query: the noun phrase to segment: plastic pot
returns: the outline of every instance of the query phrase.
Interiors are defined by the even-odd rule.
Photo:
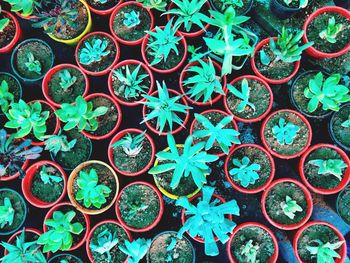
[[[2,13],[7,16],[10,20],[14,21],[15,25],[15,31],[16,31],[14,36],[10,43],[8,44],[4,47],[0,48],[0,54],[5,54],[11,52],[11,51],[15,45],[16,45],[22,34],[21,28],[18,20],[13,14],[7,11],[3,10],[2,9]]]
[[[258,52],[262,49],[262,47],[268,44],[270,40],[270,38],[266,38],[259,42],[255,48],[254,53],[251,59],[251,66],[254,72],[257,76],[265,81],[270,84],[281,84],[286,83],[295,76],[299,69],[300,65],[300,61],[296,61],[294,64],[294,69],[290,76],[287,77],[283,79],[271,79],[263,75],[259,70],[256,65],[255,61],[255,57],[258,56]],[[276,42],[278,38],[277,37],[273,37],[273,38]]]
[[[42,209],[49,208],[55,205],[61,201],[64,197],[66,193],[67,178],[64,170],[57,164],[51,161],[46,160],[42,160],[42,161],[37,162],[30,166],[26,171],[26,175],[22,181],[22,190],[23,194],[28,202],[34,206]],[[32,182],[34,178],[35,173],[44,165],[47,165],[52,166],[58,170],[61,173],[63,181],[63,190],[59,198],[55,201],[51,203],[46,202],[34,196],[31,191]]]
[[[346,187],[337,195],[336,206],[336,211],[339,217],[342,218],[342,219],[346,224],[350,226],[350,218],[346,218],[346,220],[342,215],[341,217],[340,211],[339,204],[342,197],[344,195],[348,192],[350,192],[350,185]]]
[[[336,136],[334,132],[334,128],[335,116],[339,113],[335,112],[333,113],[328,126],[330,136],[333,141],[346,151],[349,152],[350,152],[350,146],[347,146],[339,140]],[[348,107],[350,107],[350,104],[348,103],[343,105],[338,112],[341,112],[343,108]]]
[[[274,15],[280,19],[287,19],[303,10],[305,8],[294,8],[288,7],[280,3],[284,0],[270,0],[270,9]]]
[[[149,95],[152,93],[154,85],[154,77],[152,72],[148,67],[147,65],[137,60],[127,59],[129,60],[124,60],[118,63],[112,70],[116,70],[124,66],[129,65],[141,65],[142,68],[146,71],[149,76],[150,80],[150,85],[149,90],[147,94]],[[116,101],[122,105],[130,107],[136,106],[140,105],[140,102],[145,101],[145,97],[140,100],[129,102],[120,98],[114,93],[112,76],[113,78],[113,72],[111,71],[108,77],[108,88],[111,95]]]
[[[85,90],[83,94],[81,95],[84,97],[88,94],[89,88],[90,87],[89,80],[87,76],[80,68],[75,65],[71,64],[61,64],[55,66],[48,71],[45,76],[42,82],[42,91],[45,98],[50,104],[57,108],[61,108],[61,105],[57,103],[50,97],[49,92],[49,84],[53,75],[62,69],[71,68],[78,70],[79,70],[84,77],[85,81]]]
[[[346,187],[346,186],[350,181],[350,160],[347,154],[339,148],[333,145],[329,144],[317,144],[312,146],[301,156],[298,168],[299,170],[299,174],[303,182],[308,188],[314,192],[319,194],[326,195],[334,194],[339,192]],[[329,148],[334,150],[340,155],[343,160],[347,165],[347,167],[344,171],[344,174],[342,180],[338,185],[336,188],[331,189],[327,189],[317,188],[315,187],[308,181],[304,172],[304,167],[307,157],[315,150],[322,148]]]
[[[333,12],[345,17],[349,20],[350,20],[350,11],[347,10],[343,8],[335,6],[326,6],[319,9],[318,9],[308,17],[303,26],[303,32],[304,30],[303,38],[302,38],[304,43],[309,43],[309,41],[307,35],[307,30],[312,21],[318,16],[324,13]],[[317,59],[332,58],[340,56],[346,53],[350,50],[350,41],[343,49],[337,52],[333,53],[326,53],[318,50],[312,46],[307,49],[306,50],[307,54]]]
[[[158,189],[151,184],[147,182],[141,181],[137,181],[132,183],[131,183],[126,186],[122,189],[118,195],[117,200],[115,206],[115,213],[116,211],[117,218],[121,225],[126,229],[133,232],[147,232],[157,226],[161,219],[164,211],[164,204],[162,196]],[[150,225],[144,228],[135,228],[130,226],[123,220],[119,206],[119,201],[124,190],[128,187],[132,186],[134,185],[142,185],[147,186],[153,190],[156,194],[158,198],[160,207],[159,213],[157,217],[154,222]]]
[[[261,115],[255,118],[251,119],[245,119],[237,116],[231,111],[227,101],[227,95],[230,91],[229,92],[227,88],[226,90],[226,94],[224,98],[224,104],[226,111],[232,114],[235,120],[240,122],[247,123],[252,123],[260,121],[266,117],[267,115],[271,110],[273,102],[273,94],[271,89],[267,82],[261,78],[258,77],[253,75],[244,75],[237,78],[236,78],[229,83],[232,85],[236,84],[235,83],[244,79],[257,81],[263,84],[268,92],[270,96],[270,99],[268,107],[265,112]]]
[[[15,233],[8,239],[7,243],[13,244],[14,243],[15,243],[17,237],[22,233],[23,229],[21,230],[20,230]],[[34,228],[25,228],[24,231],[27,232],[32,233],[38,236],[39,236],[43,233],[39,230]],[[4,250],[4,254],[5,256],[8,255],[8,251],[6,250]]]
[[[246,222],[235,227],[233,231],[227,244],[226,248],[230,262],[233,263],[237,263],[237,262],[231,252],[231,248],[233,240],[233,239],[238,232],[243,229],[248,227],[256,227],[262,229],[266,232],[268,233],[272,240],[274,245],[274,252],[267,263],[276,263],[278,259],[279,252],[279,248],[278,244],[277,239],[274,234],[273,231],[264,225],[257,222]]]
[[[58,259],[58,260],[62,257],[70,257],[76,261],[76,262],[83,263],[83,261],[79,258],[72,254],[62,253],[64,254],[59,254],[55,255],[51,258],[49,259],[48,263],[52,263],[53,261]]]
[[[112,147],[112,145],[122,138],[128,133],[135,134],[141,134],[143,131],[139,129],[132,128],[128,128],[123,130],[119,132],[114,136],[110,142],[108,149],[108,158],[111,165],[117,172],[119,174],[121,174],[127,176],[137,176],[145,173],[149,170],[152,165],[154,161],[156,149],[155,144],[152,138],[146,133],[144,135],[145,137],[149,142],[151,146],[152,151],[151,156],[151,158],[148,164],[141,170],[133,173],[124,171],[119,169],[114,162],[114,151]]]
[[[91,11],[92,12],[97,15],[102,16],[107,16],[111,14],[115,9],[118,6],[123,2],[123,0],[119,0],[119,1],[116,5],[111,8],[110,8],[103,10],[95,8],[88,4],[89,8]]]
[[[289,178],[283,178],[274,181],[265,189],[262,195],[261,200],[261,208],[264,216],[267,220],[269,223],[278,228],[284,230],[294,230],[299,228],[305,224],[310,218],[313,210],[313,200],[311,194],[305,186],[300,182],[296,180]],[[307,204],[307,211],[305,216],[300,222],[293,224],[282,224],[275,221],[268,215],[267,210],[265,206],[266,202],[266,199],[269,193],[276,185],[280,184],[282,183],[292,183],[298,186],[303,192],[304,193]]]

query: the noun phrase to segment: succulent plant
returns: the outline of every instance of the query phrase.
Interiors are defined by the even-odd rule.
[[[291,145],[301,128],[291,122],[285,122],[287,121],[283,118],[279,118],[278,125],[273,126],[272,131],[275,138],[280,145]]]
[[[302,207],[299,205],[298,205],[296,201],[291,198],[291,197],[287,195],[285,201],[281,202],[280,206],[281,206],[283,213],[288,217],[293,220],[295,216],[295,213],[303,211]]]
[[[248,157],[244,156],[241,160],[234,158],[232,162],[235,167],[230,170],[228,174],[232,175],[234,180],[239,182],[240,183],[242,187],[246,188],[251,184],[253,185],[259,178],[260,177],[258,172],[260,171],[261,167],[259,164],[255,163],[250,163],[250,159]]]
[[[308,0],[283,0],[283,1],[287,6],[291,6],[291,4],[295,2],[299,3],[299,8],[303,8],[307,7],[308,3]]]
[[[94,63],[99,62],[106,56],[110,53],[110,50],[106,49],[108,48],[108,41],[106,40],[102,40],[98,38],[95,38],[90,41],[85,41],[85,47],[82,48],[80,53],[79,56],[79,62],[83,65],[89,65]]]
[[[131,219],[133,219],[139,213],[146,210],[149,206],[145,204],[138,202],[131,202],[133,203],[129,203],[127,214],[126,218]]]
[[[75,145],[78,139],[74,139],[69,142],[68,141],[67,136],[62,134],[62,130],[59,130],[58,134],[56,135],[47,135],[42,137],[45,141],[45,150],[49,150],[55,156],[56,156],[58,152],[67,152],[71,150]]]
[[[14,219],[15,211],[12,205],[11,200],[7,197],[5,197],[3,201],[3,205],[0,205],[0,229],[3,228],[7,225],[11,226],[13,223]]]
[[[39,1],[37,0],[4,0],[4,2],[6,2],[10,4],[11,6],[11,11],[14,12],[18,12],[23,16],[30,16],[33,12],[34,5],[35,6],[39,4]]]
[[[230,92],[235,96],[241,100],[236,109],[239,112],[243,112],[246,108],[248,106],[254,111],[256,110],[255,105],[251,102],[249,101],[250,97],[250,88],[248,84],[248,82],[246,78],[245,77],[242,81],[241,86],[241,91],[232,85],[228,84],[227,87]]]
[[[318,245],[316,246],[308,246],[306,247],[308,251],[309,251],[311,255],[317,258],[317,263],[335,263],[334,257],[335,258],[340,259],[341,257],[335,250],[339,249],[342,245],[343,245],[344,241],[339,241],[332,244],[333,243],[327,242],[325,243],[318,239],[316,240],[312,241]]]
[[[91,242],[90,244],[90,248],[92,251],[102,255],[105,254],[107,255],[107,262],[111,262],[112,257],[110,251],[118,244],[119,240],[116,232],[111,233],[108,229],[104,230],[98,234],[97,239],[97,244],[95,244]]]
[[[350,116],[348,119],[341,123],[341,126],[345,128],[349,128],[350,126]]]
[[[222,4],[221,11],[223,11],[227,9],[227,7],[231,6],[235,8],[242,7],[244,6],[244,4],[243,0],[220,0]]]
[[[257,257],[260,247],[258,244],[253,245],[253,240],[249,240],[241,249],[241,254],[245,259],[247,263],[258,263],[261,261],[257,260]]]
[[[343,170],[347,168],[349,166],[341,159],[329,159],[325,160],[321,159],[313,159],[315,160],[310,160],[308,163],[315,166],[319,167],[318,174],[321,175],[326,175],[330,174],[334,176],[339,179],[340,182],[342,180]]]
[[[165,0],[137,0],[137,2],[139,2],[143,4],[143,8],[144,7],[148,9],[156,9],[156,10],[164,12],[167,5],[167,1]]]
[[[10,21],[10,19],[6,17],[4,17],[2,13],[2,9],[0,5],[0,32],[3,32],[5,28],[9,25]]]
[[[9,87],[7,82],[6,80],[2,80],[0,84],[0,106],[3,113],[7,112],[7,111],[9,107],[10,103],[14,101],[14,95],[9,91]]]
[[[39,75],[41,75],[41,71],[42,69],[40,61],[36,59],[33,53],[32,52],[28,52],[27,55],[27,62],[24,63],[24,64],[28,71],[33,72],[34,72]]]
[[[129,256],[127,260],[128,263],[137,263],[146,255],[149,248],[151,244],[151,240],[149,239],[139,238],[134,241],[130,242],[129,240],[125,240],[124,242],[124,246],[120,245],[118,246],[121,251],[125,254]]]
[[[66,69],[65,69],[59,72],[60,83],[59,84],[62,89],[66,91],[67,89],[71,87],[76,83],[77,79],[77,77],[76,76],[72,76],[70,72]]]
[[[319,34],[319,37],[328,41],[328,42],[333,44],[336,43],[337,39],[337,35],[342,31],[344,27],[343,24],[337,24],[333,15],[331,18],[329,18],[328,24],[326,29],[322,30]]]
[[[58,183],[62,181],[63,181],[62,177],[58,175],[56,175],[57,173],[56,169],[52,167],[46,167],[45,165],[43,166],[42,166],[41,170],[39,174],[40,174],[40,178],[44,184],[48,184],[51,185],[54,183]]]
[[[143,142],[145,138],[144,134],[145,136],[146,131],[134,136],[129,133],[127,133],[124,137],[120,139],[111,146],[111,147],[115,149],[118,147],[122,147],[124,152],[130,157],[136,157],[140,152],[143,148]]]
[[[124,12],[124,18],[123,23],[126,27],[131,28],[132,28],[140,24],[141,22],[139,17],[140,13],[133,10],[129,11],[131,12]]]
[[[176,238],[172,237],[170,240],[170,243],[167,245],[166,250],[167,253],[165,261],[168,263],[169,262],[173,262],[174,258],[175,259],[172,252],[173,252],[173,251],[176,247],[177,242]]]

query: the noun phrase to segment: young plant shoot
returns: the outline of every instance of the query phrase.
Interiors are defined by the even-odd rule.
[[[318,174],[321,175],[332,175],[339,179],[340,182],[342,179],[343,174],[343,170],[347,168],[348,167],[346,163],[341,159],[330,159],[326,160],[318,159],[317,159],[307,162],[315,166],[319,167]]]
[[[27,57],[27,62],[25,62],[25,66],[29,72],[34,72],[39,75],[41,75],[42,66],[41,65],[40,61],[35,58],[32,52],[28,52]]]
[[[296,212],[302,212],[303,210],[301,206],[297,204],[297,202],[291,198],[291,197],[287,195],[285,201],[283,201],[280,205],[282,209],[284,214],[288,217],[293,220]]]
[[[140,13],[133,10],[129,12],[130,13],[126,12],[124,14],[124,18],[123,23],[126,27],[131,28],[135,27],[141,23],[140,19],[139,18]]]
[[[260,247],[258,244],[254,245],[253,242],[253,240],[249,240],[243,247],[241,253],[244,257],[245,258],[247,263],[259,263],[259,260],[256,259],[258,254]]]
[[[66,91],[76,83],[77,79],[77,77],[76,76],[72,76],[70,72],[66,69],[65,69],[59,72],[60,83],[59,84],[61,88],[65,91]]]
[[[258,172],[260,171],[261,167],[259,164],[251,162],[249,158],[245,156],[240,160],[234,157],[233,161],[232,161],[235,167],[230,170],[229,173],[233,178],[234,180],[239,182],[242,187],[246,188],[251,184],[253,185],[259,178],[260,177]]]
[[[47,184],[52,185],[52,184],[61,182],[63,180],[61,176],[57,175],[57,172],[55,168],[51,167],[46,167],[45,165],[43,166],[42,167],[40,173],[40,178],[44,184]]]
[[[250,87],[249,87],[247,79],[244,78],[242,81],[241,88],[241,90],[239,90],[235,87],[232,85],[228,84],[227,87],[229,91],[241,100],[241,101],[238,105],[236,110],[239,112],[243,112],[246,108],[246,107],[250,107],[254,112],[256,110],[255,105],[251,102],[249,101],[250,97]]]
[[[9,106],[14,100],[14,96],[9,90],[9,86],[7,81],[6,80],[2,80],[0,84],[0,107],[2,112],[5,113],[8,111],[9,107]]]
[[[59,152],[69,152],[75,145],[78,139],[74,139],[70,141],[68,141],[67,136],[62,134],[62,130],[59,130],[58,134],[56,135],[48,135],[41,137],[46,140],[45,141],[45,150],[49,150],[55,157]]]
[[[146,130],[144,132],[134,136],[129,133],[128,133],[122,138],[116,142],[112,145],[112,148],[122,147],[124,152],[130,157],[135,157],[139,154],[143,147],[143,142],[145,138],[144,134],[145,134]]]
[[[339,259],[342,257],[335,251],[338,249],[342,246],[344,242],[342,241],[336,242],[332,244],[331,242],[324,243],[320,240],[314,240],[314,244],[315,243],[319,244],[316,246],[307,246],[307,250],[311,253],[310,254],[317,258],[317,263],[334,263],[335,259]]]
[[[123,245],[118,245],[119,249],[125,254],[129,256],[127,262],[130,263],[137,263],[146,255],[151,244],[151,240],[149,239],[139,238],[131,242],[129,240],[125,240]]]
[[[112,261],[111,260],[112,256],[110,251],[118,244],[119,240],[116,232],[111,233],[108,229],[106,229],[97,235],[97,244],[92,243],[91,241],[90,246],[90,248],[92,251],[97,253],[101,255],[106,254],[108,263]]]
[[[15,212],[15,210],[12,205],[11,200],[7,197],[5,197],[3,201],[3,205],[0,205],[0,229],[4,228],[7,225],[11,226],[13,223]]]
[[[319,33],[319,37],[328,41],[328,42],[333,44],[337,42],[337,37],[339,33],[343,30],[343,24],[337,24],[335,19],[334,17],[330,17],[328,23],[327,28],[323,30]]]
[[[165,0],[138,0],[136,1],[142,3],[145,8],[148,9],[155,9],[159,11],[164,12],[167,5],[167,1]]]
[[[291,145],[301,128],[297,126],[290,122],[286,122],[285,118],[280,118],[277,126],[276,124],[272,129],[273,135],[277,141],[279,145]]]
[[[91,42],[86,41],[85,43],[85,47],[82,48],[79,57],[79,62],[83,65],[88,65],[99,62],[111,52],[107,49],[108,45],[108,41],[106,40],[96,39],[92,39]]]

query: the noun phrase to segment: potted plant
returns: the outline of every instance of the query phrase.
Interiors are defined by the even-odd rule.
[[[53,162],[45,160],[42,160],[30,166],[26,171],[26,175],[22,181],[22,190],[23,194],[28,202],[37,207],[42,208],[48,208],[53,206],[58,203],[62,200],[66,193],[66,175],[63,169],[57,164]]]
[[[254,50],[254,54],[251,59],[251,65],[253,70],[256,75],[270,84],[282,84],[287,82],[295,76],[299,69],[301,56],[303,51],[313,45],[313,41],[303,45],[299,45],[299,44],[304,32],[300,31],[295,34],[291,33],[283,26],[281,34],[277,37],[267,38],[258,43]]]
[[[153,163],[155,155],[156,148],[153,140],[146,132],[136,129],[129,128],[121,131],[114,136],[109,145],[108,153],[108,157],[111,165],[117,172],[126,176],[135,176],[143,174],[147,172]]]
[[[85,214],[95,215],[103,213],[111,207],[117,198],[117,195],[119,191],[119,181],[117,175],[110,166],[103,162],[95,160],[91,160],[81,164],[74,169],[71,173],[68,180],[67,190],[68,196],[71,202],[77,209]]]
[[[313,205],[312,196],[306,187],[298,181],[288,178],[283,178],[274,181],[265,189],[261,198],[261,208],[264,215],[268,222],[279,229],[288,230],[292,230],[297,229],[304,225],[309,219],[312,213]]]
[[[323,221],[313,221],[308,223],[299,229],[295,235],[293,239],[293,246],[294,252],[296,257],[299,262],[310,262],[317,258],[317,262],[331,262],[340,263],[346,261],[346,245],[345,240],[343,236],[338,229],[331,224]]]
[[[111,68],[116,64],[119,59],[120,53],[120,49],[118,44],[116,40],[110,35],[104,32],[93,32],[83,37],[79,42],[76,48],[75,55],[76,62],[79,67],[87,74],[93,76],[102,76],[108,74]]]
[[[350,161],[348,155],[338,147],[330,144],[316,144],[309,148],[302,156],[299,163],[299,173],[302,180],[306,186],[314,192],[325,195],[330,194],[334,194],[339,192],[346,187],[350,180]]]
[[[196,255],[195,257],[195,252],[194,248],[192,244],[187,238],[183,236],[181,240],[177,238],[177,232],[171,231],[165,231],[160,233],[156,236],[153,239],[147,254],[147,263],[178,262],[195,263]]]
[[[111,71],[108,78],[108,88],[111,95],[117,102],[123,105],[128,106],[137,106],[140,102],[145,100],[142,96],[144,93],[149,95],[152,93],[154,85],[154,78],[152,73],[150,69],[143,63],[136,60],[124,60],[116,65]]]
[[[205,150],[220,157],[227,155],[229,151],[233,149],[235,145],[240,144],[238,127],[232,116],[223,111],[214,109],[205,111],[200,114],[195,113],[195,118],[191,124],[190,133],[195,139],[194,142],[205,142]]]
[[[280,19],[287,19],[294,15],[295,15],[300,12],[304,9],[309,5],[310,5],[311,0],[270,0],[270,9],[274,15],[278,17]]]
[[[259,262],[263,262],[276,263],[278,259],[279,249],[277,239],[272,231],[264,225],[256,222],[247,222],[237,226],[234,230],[227,244],[227,250],[230,262],[233,263]]]
[[[350,225],[350,187],[348,186],[347,186],[338,194],[336,204],[336,209],[338,214],[343,220],[346,224]]]
[[[23,198],[19,193],[14,190],[7,188],[1,188],[0,191],[0,236],[5,235],[9,235],[17,231],[23,224],[26,218],[27,214],[27,206]]]
[[[147,232],[156,226],[162,218],[164,207],[162,196],[158,190],[151,184],[143,181],[136,181],[124,187],[118,195],[115,208],[118,220],[124,228],[134,232]]]
[[[0,54],[7,53],[11,51],[18,41],[21,35],[21,30],[20,25],[16,17],[9,12],[6,11],[1,9],[1,6],[0,9]]]
[[[0,72],[0,115],[5,114],[8,110],[9,106],[12,102],[17,101],[22,98],[22,88],[21,84],[16,77],[9,73],[5,72]]]
[[[182,34],[178,31],[179,25],[173,25],[173,18],[164,26],[160,27],[156,26],[155,28],[150,31],[147,31],[147,35],[144,37],[141,48],[142,57],[146,64],[153,70],[159,73],[166,73],[166,74],[174,72],[180,68],[184,62],[186,58],[187,54],[187,44],[185,39]]]
[[[227,179],[234,189],[245,194],[254,194],[263,191],[273,180],[275,173],[275,163],[270,153],[262,147],[256,144],[242,144],[231,151],[225,160],[224,170]]]
[[[232,81],[227,86],[226,95],[224,98],[224,103],[226,111],[232,114],[235,120],[242,122],[249,123],[256,122],[260,121],[265,118],[270,111],[272,107],[273,101],[273,94],[271,89],[267,82],[260,78],[252,75],[245,75],[237,78]]]
[[[17,77],[26,82],[33,82],[41,80],[45,75],[52,67],[54,62],[54,55],[52,50],[50,46],[45,42],[43,40],[32,38],[19,43],[13,51],[11,57],[11,66],[13,71]]]
[[[260,133],[263,145],[273,156],[284,159],[290,159],[295,158],[303,154],[307,150],[311,143],[312,135],[312,131],[311,126],[307,119],[301,114],[295,111],[287,109],[282,109],[272,113],[263,121]]]
[[[110,18],[109,24],[111,32],[114,38],[121,43],[127,45],[135,45],[140,44],[147,33],[145,31],[153,29],[154,25],[154,18],[152,13],[149,9],[145,8],[142,4],[134,1],[128,1],[117,6],[114,10]]]
[[[85,97],[89,90],[89,80],[86,74],[78,67],[72,64],[60,64],[50,69],[46,74],[42,82],[42,89],[45,99],[52,105],[58,109],[62,103],[73,103],[76,97],[80,96]]]
[[[167,135],[168,131],[169,132],[174,135],[184,128],[189,118],[189,110],[193,107],[189,107],[186,101],[181,94],[174,90],[168,89],[164,81],[161,85],[158,81],[157,84],[157,90],[150,95],[142,95],[147,100],[139,102],[144,105],[143,108],[143,121],[140,123],[146,123],[146,125],[151,131],[160,135]],[[174,124],[179,127],[174,128]],[[178,102],[180,99],[182,103]]]
[[[350,104],[347,104],[340,107],[339,111],[334,113],[329,123],[329,129],[330,135],[333,141],[339,145],[344,149],[347,151],[350,151]]]
[[[223,12],[230,6],[231,6],[234,8],[237,13],[237,15],[245,15],[250,12],[252,8],[255,1],[256,0],[210,0],[210,1],[212,8],[218,11]]]
[[[346,53],[350,50],[350,31],[349,27],[350,21],[350,11],[340,7],[334,6],[326,6],[318,9],[308,17],[303,26],[304,33],[303,38],[304,43],[314,42],[314,46],[309,48],[306,50],[309,55],[318,59],[327,58],[332,58],[340,56]]]
[[[44,232],[37,241],[38,244],[43,245],[43,253],[50,252],[54,253],[58,251],[71,251],[76,249],[82,246],[85,242],[87,238],[90,228],[90,221],[89,217],[85,214],[75,209],[73,205],[67,202],[57,204],[49,210],[45,217],[43,226]]]
[[[65,254],[60,254],[56,255],[49,259],[48,263],[83,263],[83,261],[79,258],[76,256],[72,254],[68,254],[64,253]]]
[[[169,133],[167,136],[168,148],[156,154],[157,159],[156,160],[153,167],[149,170],[149,174],[153,175],[154,180],[157,187],[163,194],[172,199],[177,199],[182,196],[192,197],[199,192],[202,187],[206,182],[206,177],[210,172],[208,164],[217,160],[220,157],[209,154],[203,150],[205,146],[205,142],[200,142],[193,145],[193,137],[189,135],[186,139],[184,145],[176,144],[174,137]]]
[[[88,0],[86,1],[91,11],[92,12],[100,16],[106,16],[112,13],[116,6],[121,4],[123,0]]]

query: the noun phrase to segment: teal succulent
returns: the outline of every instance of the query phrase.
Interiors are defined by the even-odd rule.
[[[244,6],[244,4],[243,0],[220,0],[222,4],[221,11],[225,11],[229,6],[231,6],[235,8],[240,8]]]
[[[319,37],[328,41],[328,42],[333,44],[336,43],[338,34],[342,31],[344,27],[343,24],[337,24],[333,15],[331,18],[329,18],[328,24],[326,29],[322,30],[319,34]]]
[[[40,176],[40,178],[44,184],[48,184],[51,185],[55,183],[59,183],[59,182],[63,181],[62,177],[58,175],[57,176],[57,171],[56,169],[52,167],[48,167],[44,165],[41,169],[39,174]]]
[[[156,9],[156,10],[164,12],[167,5],[167,1],[165,0],[138,0],[136,1],[142,3],[145,8],[150,9]]]
[[[14,220],[15,210],[12,205],[11,200],[7,197],[5,197],[3,201],[3,205],[0,205],[0,229],[5,227],[7,225],[11,226],[12,225]]]
[[[58,134],[56,135],[47,135],[42,137],[45,141],[45,150],[49,150],[55,157],[60,151],[63,152],[67,152],[69,151],[76,145],[77,139],[74,139],[70,141],[68,141],[67,136],[62,134],[62,130],[59,130]]]
[[[96,38],[89,41],[85,41],[85,47],[82,48],[80,53],[79,56],[79,62],[83,65],[89,65],[94,63],[99,62],[110,53],[110,50],[108,50],[108,42],[109,41]]]
[[[35,58],[33,53],[32,52],[28,52],[27,55],[27,62],[24,63],[24,64],[28,71],[33,72],[34,72],[39,75],[41,75],[42,66],[41,65],[40,61]]]
[[[261,261],[257,260],[257,257],[260,247],[258,244],[253,245],[253,240],[249,240],[241,249],[241,255],[245,258],[247,263],[258,263]]]
[[[333,243],[327,242],[325,243],[318,239],[311,242],[318,244],[315,246],[308,246],[306,247],[307,249],[313,257],[316,257],[317,261],[317,263],[335,263],[335,259],[339,259],[342,257],[335,251],[338,249],[344,244],[344,241],[339,241],[332,244]]]
[[[110,262],[112,258],[111,251],[118,243],[119,241],[118,236],[116,232],[111,233],[108,229],[105,229],[105,230],[99,233],[97,237],[97,244],[95,244],[91,242],[90,244],[90,248],[92,251],[101,255],[106,254],[107,256],[107,261]]]
[[[227,87],[230,92],[235,96],[241,100],[236,109],[239,112],[243,112],[246,108],[248,106],[254,111],[256,110],[255,105],[251,102],[249,101],[250,97],[250,88],[248,84],[248,82],[246,78],[242,79],[241,90],[239,90],[235,87],[232,85],[228,84]]]
[[[0,106],[3,113],[6,113],[9,107],[10,103],[14,101],[14,96],[9,90],[9,86],[6,80],[2,80],[2,81],[0,84]]]
[[[139,17],[140,13],[133,10],[129,11],[131,12],[125,12],[124,14],[124,18],[123,23],[126,27],[131,28],[132,28],[140,24],[141,22]]]
[[[260,176],[258,172],[260,171],[261,167],[259,164],[255,163],[254,162],[250,163],[250,159],[248,157],[244,156],[241,160],[234,158],[232,162],[235,167],[230,170],[229,173],[233,178],[235,181],[239,181],[242,187],[247,188],[250,184],[252,185],[256,183]]]
[[[341,123],[341,126],[345,128],[349,128],[350,126],[350,118],[345,121]]]
[[[285,122],[287,121],[283,118],[279,118],[278,125],[273,126],[272,131],[275,138],[280,145],[291,145],[301,128],[297,126],[290,122]]]
[[[122,138],[113,144],[111,147],[115,149],[118,147],[122,147],[124,152],[130,157],[136,157],[140,152],[143,148],[143,143],[145,138],[144,134],[145,136],[146,131],[134,136],[129,133],[128,133]]]
[[[139,238],[131,242],[127,240],[124,241],[124,245],[120,245],[118,246],[121,251],[128,256],[127,262],[130,263],[137,263],[146,255],[151,244],[151,240],[149,239],[147,240],[143,238]]]
[[[341,159],[329,159],[325,160],[321,159],[313,159],[315,160],[310,160],[308,163],[315,166],[319,167],[318,174],[323,175],[331,174],[332,175],[339,179],[340,182],[342,179],[343,174],[343,170],[347,168],[349,166]]]
[[[62,89],[66,91],[67,89],[71,87],[76,83],[77,79],[77,77],[76,76],[72,76],[70,72],[66,69],[65,69],[59,72],[60,83],[59,84]]]
[[[291,198],[291,197],[287,195],[285,201],[281,202],[280,206],[281,206],[283,213],[288,217],[293,220],[296,212],[302,212],[303,210],[301,206],[297,204],[297,202]]]
[[[166,248],[167,254],[165,261],[168,263],[171,262],[177,258],[174,258],[173,251],[176,247],[177,241],[177,239],[173,237],[170,239],[170,243],[169,243]]]

